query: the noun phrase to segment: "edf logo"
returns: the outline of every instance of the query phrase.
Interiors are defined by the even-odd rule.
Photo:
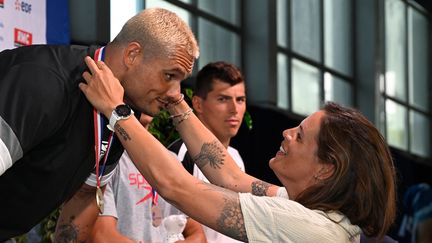
[[[27,13],[29,13],[30,15],[32,8],[31,10],[32,6],[32,5],[26,2],[17,0],[15,2],[15,8],[17,11],[21,11]]]
[[[32,34],[28,32],[15,28],[14,31],[14,42],[15,46],[20,47],[18,46],[31,45],[32,43]]]

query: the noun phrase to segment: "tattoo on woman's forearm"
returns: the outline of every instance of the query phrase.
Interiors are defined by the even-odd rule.
[[[271,184],[258,180],[253,182],[252,181],[251,188],[251,192],[253,195],[260,196],[266,196],[268,190],[271,185]]]
[[[220,166],[224,164],[224,158],[225,154],[223,153],[223,149],[224,149],[221,144],[217,141],[214,141],[210,143],[204,143],[199,154],[193,158],[194,162],[196,163],[199,168],[203,168],[204,166],[208,164],[214,169],[219,169],[222,167]]]
[[[244,242],[248,242],[248,240],[244,223],[244,218],[241,210],[240,203],[239,199],[237,194],[236,198],[227,197],[224,198],[225,202],[222,213],[216,222],[219,229],[225,234],[232,237]]]
[[[218,231],[233,238],[240,240],[244,242],[248,242],[248,240],[244,223],[244,219],[240,204],[239,194],[227,189],[222,188],[212,184],[201,182],[200,184],[204,185],[207,188],[204,190],[208,190],[220,192],[222,197],[224,201],[222,210],[220,216],[216,220],[216,226],[218,227]]]
[[[131,139],[128,133],[118,124],[115,125],[115,131],[116,129],[119,133],[119,134],[125,141],[130,140],[131,140]]]

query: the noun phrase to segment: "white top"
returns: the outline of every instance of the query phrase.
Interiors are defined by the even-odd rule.
[[[111,180],[107,184],[104,195],[105,208],[101,217],[106,216],[117,218],[117,228],[120,233],[137,242],[158,243],[164,242],[164,238],[167,234],[163,226],[152,225],[153,215],[153,211],[155,208],[160,211],[161,220],[173,215],[182,215],[183,213],[167,202],[154,191],[150,185],[134,165],[126,151],[125,151],[119,161],[118,165],[115,170]],[[154,207],[152,202],[156,203]]]
[[[337,212],[326,213],[322,211],[309,209],[296,202],[284,197],[263,197],[255,196],[249,193],[239,193],[240,202],[247,234],[249,242],[279,242],[283,243],[292,242],[318,242],[322,243],[327,242],[331,243],[338,242],[360,242],[360,237],[361,229],[357,226],[350,223],[349,219],[342,214]],[[279,195],[286,193],[278,193]]]
[[[222,234],[204,225],[202,225],[208,243],[237,243],[241,242],[229,237]],[[227,151],[233,159],[244,173],[245,169],[244,163],[238,151],[234,148],[229,146],[227,149]],[[210,182],[208,180],[201,171],[198,167],[197,165],[194,165],[193,175],[197,178],[206,182]],[[187,151],[187,149],[184,143],[183,143],[179,150],[177,157],[182,162]]]

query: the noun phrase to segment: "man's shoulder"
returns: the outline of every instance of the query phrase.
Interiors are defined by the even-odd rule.
[[[238,150],[230,146],[228,146],[227,151],[228,152],[235,162],[244,173],[245,171],[245,164]]]
[[[18,47],[19,48],[5,50],[0,53],[2,55],[12,55],[17,57],[25,59],[28,61],[40,59],[40,55],[44,56],[45,55],[58,55],[75,53],[77,54],[81,53],[89,55],[95,52],[98,46],[93,46],[71,45],[47,45],[39,44],[37,45],[33,45]],[[57,61],[63,61],[62,59]]]
[[[238,150],[230,146],[228,146],[227,151],[233,158],[234,156],[234,159],[241,159],[242,161],[242,158]]]
[[[42,75],[46,77],[45,79],[52,77],[52,79],[63,80],[67,83],[71,83],[67,80],[72,80],[81,79],[82,72],[87,68],[84,62],[84,57],[93,55],[96,47],[92,47],[69,45],[32,45],[9,50],[6,50],[0,53],[0,72],[16,76],[19,75],[19,77],[14,77],[14,79],[21,77],[29,79],[25,77],[32,77],[31,81],[34,82],[35,79]]]

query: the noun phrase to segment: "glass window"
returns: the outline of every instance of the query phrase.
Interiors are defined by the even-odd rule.
[[[286,55],[279,53],[277,57],[277,106],[283,109],[287,109],[288,107],[289,98],[288,87],[288,58]]]
[[[292,20],[291,24],[292,36],[292,47],[295,52],[301,55],[303,55],[312,59],[319,62],[321,61],[321,39],[320,16],[320,0],[293,0],[291,10]]]
[[[407,150],[407,146],[408,136],[407,132],[408,130],[406,126],[407,116],[407,108],[394,102],[390,100],[386,100],[386,129],[387,139],[390,145],[400,149]]]
[[[429,150],[430,148],[429,123],[429,119],[425,116],[420,113],[411,110],[410,115],[410,139],[411,145],[410,143],[411,152],[424,157],[428,157],[430,154]]]
[[[320,106],[320,74],[319,70],[315,67],[307,64],[298,60],[293,59],[292,62],[292,103],[293,112],[306,116],[318,110]]]
[[[353,93],[351,85],[345,80],[338,78],[334,76],[329,73],[325,73],[324,76],[324,97],[326,101],[333,101],[346,106],[353,106],[352,101]]]
[[[192,17],[190,13],[184,9],[165,1],[161,0],[146,0],[146,8],[150,8],[157,7],[166,9],[171,11],[175,13],[190,26],[191,26],[192,22]]]
[[[377,104],[379,108],[378,111],[378,122],[377,126],[380,132],[387,138],[386,129],[387,125],[386,124],[386,120],[385,103],[385,99],[383,98],[379,99],[378,98]]]
[[[409,7],[408,12],[409,34],[408,32],[409,40],[409,76],[410,104],[426,112],[429,110],[428,89],[429,91],[428,82],[428,61],[429,45],[430,45],[428,37],[428,21],[424,15]]]
[[[286,48],[288,47],[287,39],[288,41],[287,24],[287,18],[288,20],[287,13],[287,0],[277,0],[277,37],[278,45],[279,45]]]
[[[282,108],[288,107],[291,111],[303,115],[307,115],[317,110],[323,100],[331,100],[349,106],[353,106],[354,100],[353,59],[352,44],[353,24],[352,20],[353,6],[353,0],[276,0],[277,19],[277,43],[279,48],[277,57],[278,67],[278,82],[278,96],[277,105]],[[289,91],[285,98],[285,93],[279,89],[284,88],[285,82]],[[282,71],[287,59],[292,61],[288,65],[287,71]],[[322,78],[322,73],[327,73],[327,80]],[[284,75],[289,72],[288,80]]]
[[[324,1],[324,22],[325,64],[331,68],[348,75],[352,75],[352,32],[351,34],[352,26],[351,16],[352,0],[332,0],[330,1]]]
[[[429,74],[430,58],[430,39],[429,20],[426,15],[415,7],[415,2],[411,1],[393,0],[385,0],[385,73],[384,92],[390,99],[384,96],[386,117],[386,137],[390,145],[410,152],[419,156],[430,157],[430,102],[429,98],[430,94]]]
[[[133,16],[139,11],[143,9],[142,2],[141,0],[130,0],[126,1],[118,0],[111,0],[110,3],[110,40],[113,40],[120,31],[123,26],[126,22],[128,20]]]
[[[406,89],[404,80],[406,80],[406,57],[405,52],[406,48],[405,5],[401,0],[385,0],[385,19],[386,45],[385,43],[386,71],[385,76],[386,82],[385,86],[387,95],[397,98],[403,101],[406,101]]]
[[[198,3],[198,8],[199,8],[226,21],[227,21],[234,25],[239,26],[240,24],[240,10],[239,12],[240,6],[240,0],[199,0]]]
[[[241,67],[240,50],[240,38],[237,34],[230,31],[224,28],[206,20],[202,18],[198,18],[198,40],[200,48],[199,69],[201,68],[209,62],[223,60],[234,64]]]

